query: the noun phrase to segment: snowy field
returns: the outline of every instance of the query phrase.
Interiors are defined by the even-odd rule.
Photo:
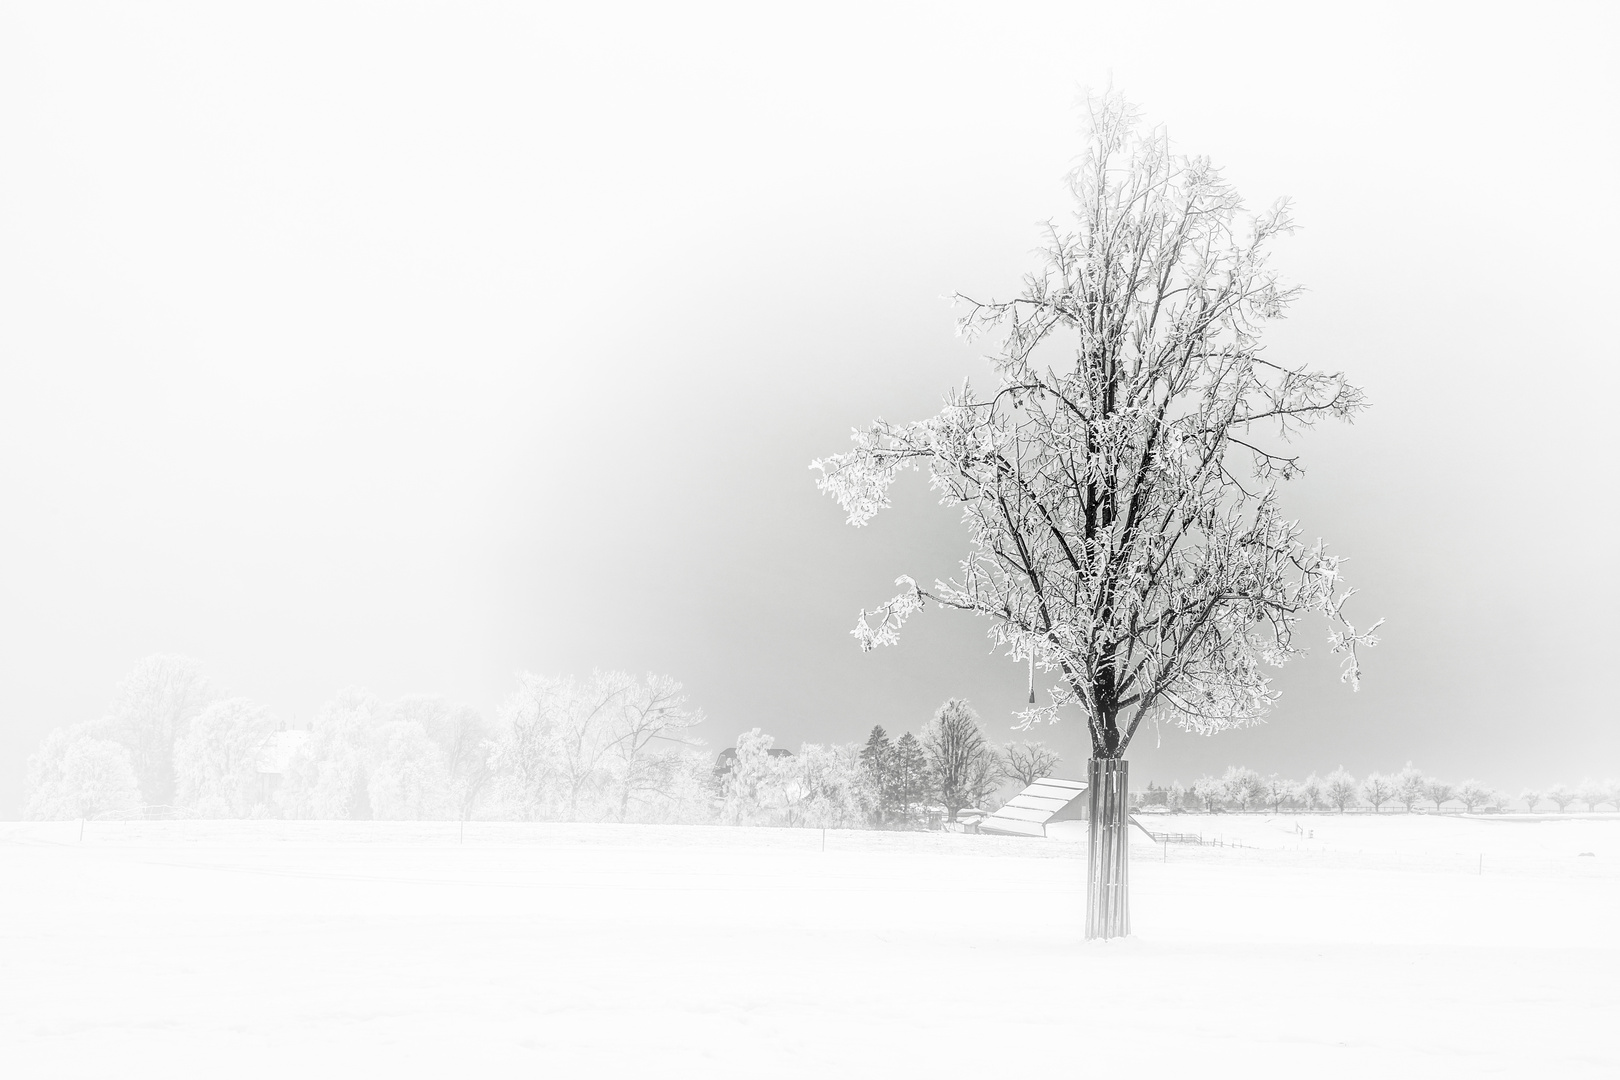
[[[1620,821],[1177,815],[1142,818],[1149,829],[1219,835],[1227,847],[1156,846],[1134,833],[1134,939],[1106,944],[1080,940],[1084,846],[1071,840],[747,829],[473,823],[460,843],[453,823],[91,822],[80,842],[78,822],[0,824],[0,1068],[5,1077],[909,1077],[1256,1076],[1387,1078],[1620,1077]]]

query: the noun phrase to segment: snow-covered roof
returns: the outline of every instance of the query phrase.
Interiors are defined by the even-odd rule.
[[[285,773],[294,752],[311,738],[308,730],[281,730],[269,735],[259,749],[256,764],[256,771],[260,773],[275,774]]]
[[[1002,807],[979,823],[979,831],[1015,835],[1045,836],[1045,825],[1054,821],[1075,819],[1082,813],[1087,786],[1083,781],[1051,777],[1044,777],[1032,783]]]

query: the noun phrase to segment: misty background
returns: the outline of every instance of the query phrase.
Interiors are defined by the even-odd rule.
[[[1287,5],[1062,5],[869,7],[538,10],[518,5],[0,6],[0,771],[0,817],[19,812],[26,757],[50,728],[100,717],[129,667],[154,651],[195,655],[217,684],[301,725],[342,687],[443,694],[491,713],[517,672],[657,671],[684,682],[715,750],[757,725],[788,747],[919,727],[947,696],[967,696],[1000,742],[1025,698],[1025,668],[990,654],[981,622],[934,609],[912,621],[900,647],[862,656],[849,633],[858,610],[891,596],[894,577],[948,574],[967,546],[957,523],[914,476],[872,527],[850,530],[807,468],[871,418],[922,418],[964,377],[990,378],[980,350],[955,338],[948,293],[1009,297],[1033,263],[1040,222],[1067,213],[1063,176],[1078,153],[1081,88],[1119,86],[1185,150],[1213,156],[1255,209],[1288,194],[1303,230],[1278,245],[1278,267],[1310,291],[1267,339],[1272,359],[1349,372],[1373,403],[1356,425],[1321,428],[1299,442],[1308,473],[1285,488],[1288,508],[1345,556],[1357,622],[1388,619],[1358,694],[1341,685],[1319,619],[1303,626],[1314,653],[1278,675],[1285,696],[1267,726],[1205,740],[1168,728],[1133,745],[1137,787],[1242,763],[1263,771],[1420,768],[1508,787],[1615,773],[1620,755],[1611,673],[1616,646],[1614,241],[1620,114],[1611,5],[1546,5],[1525,16],[1376,5],[1305,19]],[[1081,722],[1040,731],[1075,776],[1086,753]]]

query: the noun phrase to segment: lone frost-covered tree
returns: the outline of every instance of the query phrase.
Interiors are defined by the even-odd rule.
[[[1353,417],[1364,396],[1342,376],[1268,358],[1259,334],[1297,298],[1267,264],[1271,244],[1293,228],[1285,201],[1250,219],[1234,189],[1207,159],[1175,153],[1162,129],[1144,127],[1133,107],[1113,93],[1089,101],[1090,138],[1070,181],[1074,216],[1047,228],[1042,262],[1015,299],[998,302],[959,296],[961,335],[994,340],[994,386],[983,391],[964,381],[934,417],[905,425],[879,421],[855,433],[852,450],[815,461],[820,489],[837,499],[852,525],[861,526],[890,504],[889,489],[902,471],[925,467],[943,503],[961,507],[971,546],[957,577],[925,587],[902,575],[900,594],[859,618],[854,632],[864,649],[894,643],[905,621],[930,602],[984,616],[994,645],[1019,664],[1052,677],[1048,701],[1020,714],[1024,727],[1070,708],[1084,716],[1092,749],[1087,936],[1129,934],[1126,847],[1128,789],[1123,757],[1143,722],[1162,717],[1203,735],[1259,722],[1277,697],[1268,672],[1298,653],[1294,626],[1305,612],[1321,611],[1339,624],[1329,637],[1352,686],[1358,678],[1357,648],[1374,640],[1345,621],[1338,559],[1282,514],[1276,485],[1300,470],[1287,439],[1323,419]]]

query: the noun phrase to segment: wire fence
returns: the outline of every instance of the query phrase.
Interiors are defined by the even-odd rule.
[[[1596,851],[1533,852],[1401,850],[1383,850],[1304,842],[1294,845],[1259,845],[1239,839],[1191,834],[1158,834],[1153,844],[1138,843],[1132,851],[1132,862],[1145,862],[1241,865],[1282,870],[1315,869],[1356,872],[1401,873],[1608,879],[1620,878],[1620,860],[1602,858]]]

